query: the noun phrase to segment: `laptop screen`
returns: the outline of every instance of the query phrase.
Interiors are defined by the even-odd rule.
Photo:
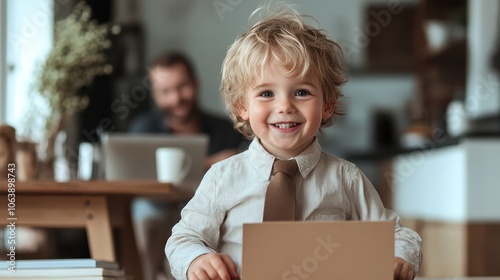
[[[193,136],[180,136],[149,134],[134,135],[130,134],[113,133],[103,135],[102,140],[102,147],[104,164],[105,180],[125,180],[142,179],[157,180],[156,165],[156,149],[163,147],[175,147],[182,148],[188,155],[191,159],[191,168],[186,177],[185,183],[199,183],[201,180],[206,170],[204,164],[207,153],[209,139],[207,135],[201,134]]]

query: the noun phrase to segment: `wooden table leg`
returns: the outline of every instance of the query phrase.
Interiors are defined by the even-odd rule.
[[[19,218],[16,225],[20,225],[46,227],[86,227],[87,235],[91,257],[95,259],[115,262],[116,260],[109,210],[105,196],[42,196],[30,195],[28,196],[19,196],[19,200],[17,201],[16,214]],[[6,221],[6,217],[7,210],[0,212],[0,225]],[[7,200],[5,196],[0,196],[3,200]]]
[[[141,265],[141,261],[140,256],[136,242],[133,226],[131,214],[131,201],[130,199],[126,201],[122,201],[124,207],[120,207],[123,212],[122,214],[124,218],[122,227],[120,229],[120,238],[122,250],[123,257],[122,262],[127,276],[132,276],[136,279],[143,279],[143,273]]]
[[[95,259],[107,261],[116,261],[115,251],[114,247],[110,217],[108,205],[105,197],[97,196],[99,197],[89,197],[86,202],[86,224],[85,224],[89,246],[91,257]]]

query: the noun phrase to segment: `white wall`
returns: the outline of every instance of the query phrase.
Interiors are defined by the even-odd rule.
[[[33,108],[28,107],[30,98],[29,93],[33,91],[35,69],[43,62],[43,59],[50,50],[52,46],[53,38],[53,18],[54,4],[52,0],[27,0],[23,1],[11,0],[7,0],[6,3],[6,63],[2,63],[2,72],[6,74],[5,95],[5,119],[7,123],[14,126],[21,135],[26,131],[26,113]],[[36,139],[40,139],[42,135],[30,135]],[[44,131],[43,129],[33,130],[33,133]]]

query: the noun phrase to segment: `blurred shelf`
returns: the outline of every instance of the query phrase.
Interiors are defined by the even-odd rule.
[[[466,26],[465,22],[467,1],[463,0],[418,0],[414,27],[415,45],[417,56],[418,93],[413,108],[412,116],[415,120],[426,123],[432,127],[445,121],[443,116],[450,101],[457,98],[465,89],[466,77],[467,49]],[[429,29],[429,24],[437,22],[436,29]],[[436,43],[443,44],[437,49],[433,47]]]

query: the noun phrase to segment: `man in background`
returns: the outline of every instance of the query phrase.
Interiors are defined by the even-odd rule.
[[[202,111],[198,105],[199,83],[193,65],[184,54],[176,52],[169,52],[161,55],[152,61],[149,67],[149,76],[152,88],[152,96],[156,106],[154,110],[139,116],[133,120],[129,130],[133,133],[159,133],[184,135],[205,133],[209,136],[208,156],[205,162],[206,169],[216,162],[234,155],[246,145],[243,136],[235,131],[232,124],[229,120],[212,115]],[[163,251],[166,241],[170,235],[171,228],[180,218],[178,205],[171,205],[164,202],[141,198],[133,202],[133,215],[139,248],[143,253],[144,280],[155,280],[165,258]]]
[[[194,134],[205,133],[210,137],[208,155],[205,165],[208,169],[212,164],[237,153],[243,141],[243,136],[235,131],[230,121],[201,111],[197,103],[198,99],[199,85],[194,68],[188,58],[181,53],[173,52],[160,55],[152,62],[149,68],[149,74],[152,87],[152,95],[157,108],[152,111],[138,117],[131,123],[130,131],[134,133],[153,133]]]

